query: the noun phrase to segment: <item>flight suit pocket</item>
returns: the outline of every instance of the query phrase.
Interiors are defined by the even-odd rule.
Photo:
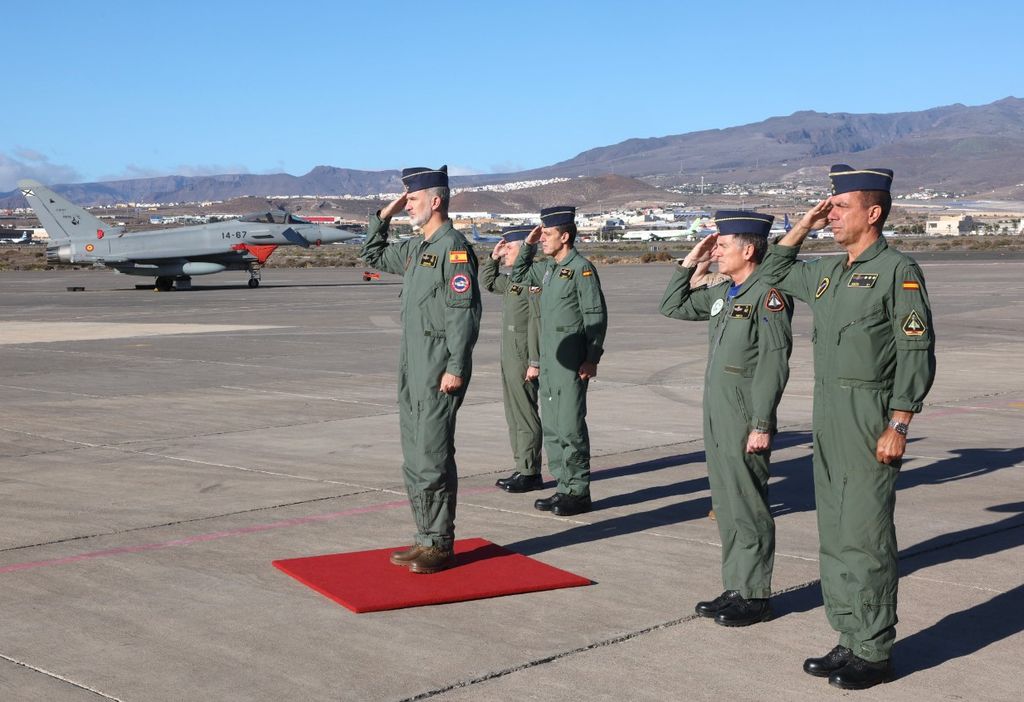
[[[894,341],[889,320],[883,303],[880,302],[870,308],[866,314],[844,324],[839,330],[836,337],[836,344],[839,348],[838,357],[839,365],[845,378],[869,381],[878,380],[885,375],[886,369],[879,359],[891,356]]]
[[[752,422],[752,416],[750,412],[742,390],[738,387],[734,389],[736,397],[737,407],[748,425]]]
[[[443,330],[445,327],[442,309],[442,305],[438,303],[437,298],[443,284],[437,283],[430,288],[418,299],[418,307],[421,313],[423,321],[423,327],[428,330]]]

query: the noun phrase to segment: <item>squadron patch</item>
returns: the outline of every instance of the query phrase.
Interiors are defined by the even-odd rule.
[[[559,279],[572,279],[574,276],[575,270],[568,268],[561,268],[558,275]]]
[[[826,291],[830,284],[830,277],[824,277],[819,284],[815,294],[815,299],[819,299]]]
[[[529,291],[532,294],[537,294],[541,292],[542,288],[539,286],[530,286]]]
[[[730,318],[735,318],[748,319],[751,315],[753,306],[749,304],[735,304],[734,303],[729,315]]]
[[[449,263],[456,264],[464,263],[468,263],[468,255],[467,251],[463,250],[453,250],[449,252]]]
[[[927,328],[916,310],[912,310],[903,323],[902,328],[905,335],[915,337],[921,336],[926,332]]]
[[[720,313],[724,306],[724,300],[720,298],[715,301],[712,306],[710,312],[710,316],[715,316]]]
[[[523,292],[523,287],[517,284],[511,284],[508,290],[518,296]]]
[[[419,263],[420,266],[428,267],[432,268],[436,266],[437,260],[437,256],[433,254],[425,253],[421,257]]]
[[[460,273],[453,276],[450,281],[450,289],[456,293],[463,294],[470,290],[471,284],[469,277],[464,274]]]
[[[920,290],[920,285],[918,281],[903,281],[902,286],[902,290]]]
[[[878,278],[878,274],[868,273],[864,273],[862,274],[855,274],[851,276],[847,287],[856,288],[873,288]]]
[[[764,305],[766,309],[772,312],[779,312],[785,310],[786,308],[785,302],[782,296],[775,288],[771,288],[766,295]]]

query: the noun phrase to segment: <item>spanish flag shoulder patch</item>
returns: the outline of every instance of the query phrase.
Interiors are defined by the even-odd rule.
[[[920,290],[920,283],[916,281],[903,281],[902,285],[902,289],[907,290]]]
[[[455,264],[468,263],[468,254],[466,250],[453,250],[449,252],[449,262]]]

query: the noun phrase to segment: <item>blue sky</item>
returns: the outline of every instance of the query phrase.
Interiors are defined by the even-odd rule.
[[[946,10],[947,5],[916,0],[845,5],[823,2],[540,2],[301,2],[76,2],[57,0],[46,3],[6,3],[0,14],[5,31],[4,107],[0,111],[0,191],[10,190],[19,177],[33,177],[53,184],[173,174],[305,172],[320,164],[371,170],[446,163],[457,172],[494,172],[542,166],[633,137],[649,137],[740,125],[797,111],[848,112],[911,111],[955,103],[980,105],[1011,95],[1024,98],[1024,53],[1020,48],[1023,11],[1019,3],[980,0]]]

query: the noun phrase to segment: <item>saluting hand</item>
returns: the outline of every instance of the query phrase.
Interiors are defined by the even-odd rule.
[[[525,241],[525,243],[530,245],[535,244],[539,242],[541,237],[542,226],[539,225],[532,229]]]
[[[688,268],[696,266],[699,264],[708,264],[705,267],[705,273],[711,262],[711,253],[718,239],[718,233],[707,236],[697,243],[688,255],[684,259],[682,265]]]
[[[494,260],[499,261],[502,259],[507,243],[504,239],[500,239],[492,250],[491,257]]]
[[[828,215],[833,206],[830,198],[826,198],[806,212],[794,229],[798,227],[811,231],[824,228],[828,223]]]
[[[382,220],[387,219],[404,210],[407,200],[407,194],[405,192],[381,210],[379,215]]]

